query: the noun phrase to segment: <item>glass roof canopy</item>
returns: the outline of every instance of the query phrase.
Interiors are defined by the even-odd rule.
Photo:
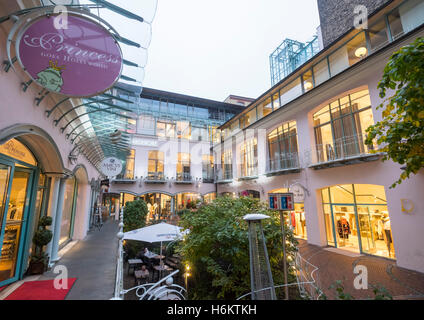
[[[12,28],[16,17],[19,19],[32,11],[58,5],[84,10],[97,17],[99,23],[111,32],[118,42],[124,57],[122,75],[115,87],[100,95],[89,98],[67,98],[52,92],[42,97],[38,103],[45,98],[53,100],[54,107],[46,111],[47,117],[51,117],[55,125],[59,127],[74,146],[68,158],[82,154],[95,166],[99,168],[101,162],[105,157],[114,156],[125,162],[130,148],[130,134],[135,132],[136,117],[139,107],[131,101],[117,96],[116,86],[132,84],[119,90],[125,90],[132,96],[138,97],[141,93],[144,76],[144,70],[147,60],[147,51],[151,38],[151,25],[156,12],[157,0],[46,0],[37,0],[25,5],[17,2],[14,6],[16,10],[10,12],[5,16],[0,18],[1,24]],[[121,132],[120,141],[113,143],[109,135],[117,130]],[[11,63],[12,67],[17,67],[16,58]],[[25,78],[29,87],[33,82]]]

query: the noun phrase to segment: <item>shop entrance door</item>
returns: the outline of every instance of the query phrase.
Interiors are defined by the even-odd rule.
[[[20,167],[16,167],[0,164],[0,227],[0,248],[1,252],[0,263],[0,286],[17,280],[19,277],[19,269],[21,265],[24,238],[21,236],[25,233],[29,207],[30,186],[32,185],[33,170]]]

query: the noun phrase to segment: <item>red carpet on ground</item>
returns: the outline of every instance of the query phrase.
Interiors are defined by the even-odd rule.
[[[7,297],[5,300],[64,300],[77,278],[67,278],[68,282],[67,289],[54,289],[54,280],[35,281],[31,281],[25,282]],[[63,279],[58,284],[62,284]]]

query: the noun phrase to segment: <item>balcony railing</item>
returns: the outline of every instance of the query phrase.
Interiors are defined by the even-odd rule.
[[[214,176],[214,167],[209,165],[210,166],[203,166],[202,171],[202,181],[205,183],[212,183],[215,181]]]
[[[149,183],[165,183],[166,181],[165,177],[163,172],[148,172],[148,174],[146,178],[145,177],[145,182]]]
[[[247,179],[254,178],[258,176],[258,167],[256,162],[255,164],[247,165],[249,164],[244,164],[238,165],[238,175],[239,179]]]
[[[299,158],[299,156],[297,152],[293,153],[284,153],[282,154],[278,157],[274,159],[270,159],[267,163],[266,172],[268,174],[281,173],[279,172],[290,171],[300,169]]]
[[[377,145],[374,143],[370,145],[365,144],[366,135],[354,135],[337,139],[330,143],[314,145],[311,150],[308,150],[305,154],[307,164],[311,166],[353,159],[369,156],[375,156],[375,154],[371,154],[371,151],[376,149]]]
[[[176,174],[176,182],[179,183],[192,183],[193,181],[193,179],[189,172],[181,172]]]
[[[232,165],[230,164],[225,164],[223,167],[217,168],[216,179],[217,182],[224,182],[231,181],[233,178]]]

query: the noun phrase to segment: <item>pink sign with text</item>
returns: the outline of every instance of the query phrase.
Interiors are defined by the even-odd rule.
[[[115,39],[107,30],[97,23],[86,18],[77,16],[69,15],[67,29],[56,29],[54,23],[54,16],[46,16],[39,19],[29,25],[20,37],[18,51],[20,60],[27,73],[39,84],[50,91],[73,97],[90,97],[103,92],[110,88],[120,78],[122,67],[122,54],[119,46]]]

